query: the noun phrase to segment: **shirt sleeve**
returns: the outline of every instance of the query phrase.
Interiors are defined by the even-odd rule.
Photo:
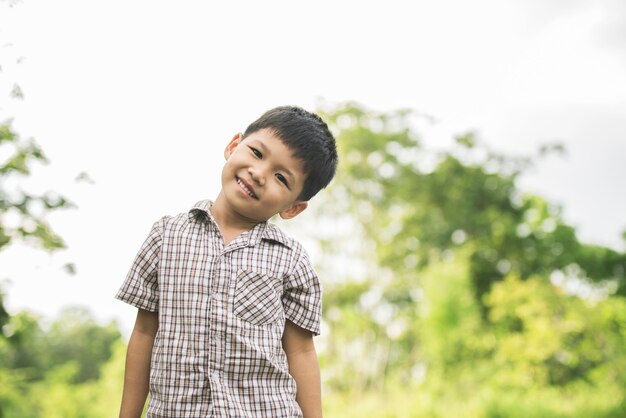
[[[124,281],[115,298],[127,303],[138,308],[154,312],[158,310],[159,293],[158,282],[158,275],[159,263],[163,233],[163,223],[166,218],[163,218],[154,224],[148,236],[141,247]]]
[[[319,279],[311,264],[306,252],[303,251],[301,256],[291,274],[285,277],[284,282],[284,289],[282,300],[286,318],[295,324],[314,333],[314,335],[320,335],[322,291]]]

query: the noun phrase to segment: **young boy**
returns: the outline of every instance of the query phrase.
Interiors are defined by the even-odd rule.
[[[308,200],[329,183],[335,174],[337,157],[335,141],[326,124],[316,115],[297,107],[278,107],[267,112],[229,142],[224,152],[226,162],[222,171],[221,190],[214,202],[200,201],[187,213],[161,219],[154,224],[116,297],[139,309],[128,347],[120,418],[140,417],[149,391],[148,417],[321,417],[320,372],[312,336],[319,333],[321,314],[321,290],[319,281],[303,248],[268,221],[274,214],[290,220],[306,209]]]

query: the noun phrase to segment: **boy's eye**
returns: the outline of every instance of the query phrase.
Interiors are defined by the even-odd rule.
[[[257,158],[262,158],[262,153],[257,149],[253,147],[249,146],[250,149],[254,154]]]
[[[288,184],[287,180],[283,175],[278,173],[276,176],[280,182],[281,182],[286,186],[288,186]]]

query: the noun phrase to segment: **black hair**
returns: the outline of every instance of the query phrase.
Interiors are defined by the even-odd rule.
[[[307,201],[329,184],[335,174],[338,161],[338,157],[335,140],[326,123],[317,115],[295,106],[280,106],[266,112],[248,126],[243,135],[243,139],[253,133],[267,128],[274,134],[289,148],[293,151],[293,156],[302,161],[304,171],[306,176],[303,189],[298,199]]]

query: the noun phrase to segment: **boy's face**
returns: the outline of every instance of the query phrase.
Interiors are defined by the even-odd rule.
[[[276,136],[268,128],[252,133],[242,141],[241,134],[237,134],[226,147],[224,155],[227,160],[222,171],[222,191],[229,208],[242,218],[257,222],[265,221],[278,213],[283,219],[290,219],[297,215],[307,207],[307,201],[296,200],[303,189],[305,178],[301,161],[292,156],[292,151]]]

